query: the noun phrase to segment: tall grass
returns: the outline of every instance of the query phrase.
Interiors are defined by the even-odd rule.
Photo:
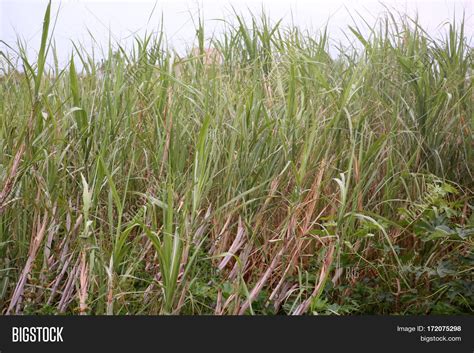
[[[138,38],[131,50],[112,44],[102,65],[77,42],[67,67],[46,66],[48,52],[56,58],[55,47],[50,45],[50,6],[47,8],[38,58],[32,63],[20,42],[15,57],[1,56],[0,107],[0,305],[3,313],[131,314],[232,314],[465,313],[473,311],[473,128],[472,49],[465,37],[464,21],[449,23],[444,39],[432,39],[414,19],[389,13],[367,32],[353,25],[346,30],[354,45],[330,56],[330,32],[314,35],[270,21],[265,15],[247,21],[237,14],[221,36],[208,41],[202,20],[196,29],[199,54],[181,58],[169,49],[162,33]],[[222,63],[202,60],[207,46],[222,54]]]

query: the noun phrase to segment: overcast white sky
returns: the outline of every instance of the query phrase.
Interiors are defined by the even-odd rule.
[[[114,39],[126,44],[134,33],[138,34],[157,30],[163,13],[163,22],[168,41],[178,50],[191,45],[194,38],[194,26],[190,17],[197,17],[200,9],[205,21],[207,35],[211,35],[220,23],[214,19],[230,17],[233,7],[239,12],[248,13],[248,9],[255,13],[259,13],[263,7],[273,20],[283,19],[283,23],[293,23],[304,28],[316,30],[328,23],[331,37],[336,40],[342,39],[341,30],[353,23],[352,16],[362,15],[368,22],[372,22],[375,17],[386,10],[380,1],[372,0],[232,0],[202,0],[198,1],[174,0],[134,0],[54,0],[53,5],[53,13],[59,12],[55,33],[55,39],[62,61],[71,51],[71,40],[80,41],[87,46],[91,43],[89,30],[100,44],[106,46],[110,32]],[[0,0],[0,39],[12,44],[18,35],[27,42],[32,54],[37,47],[40,39],[43,14],[48,0]],[[467,35],[472,38],[473,30],[473,1],[463,0],[383,0],[386,6],[412,15],[418,12],[420,22],[435,37],[442,23],[453,18],[455,13],[459,18],[465,10],[467,22]]]

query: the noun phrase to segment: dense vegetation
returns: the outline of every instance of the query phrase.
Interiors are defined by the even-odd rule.
[[[318,36],[272,23],[264,16],[247,21],[236,15],[223,34],[207,41],[202,20],[196,27],[198,54],[180,58],[168,48],[162,33],[137,38],[133,50],[111,46],[102,65],[77,44],[68,66],[62,69],[56,60],[47,8],[39,56],[31,63],[21,42],[2,55],[0,85],[0,303],[1,313],[134,314],[395,314],[472,313],[474,300],[473,121],[472,49],[460,21],[445,25],[445,37],[433,39],[411,18],[389,14],[373,28],[348,27],[347,34],[353,44],[330,56],[330,38],[324,29]],[[209,47],[222,58],[209,61]],[[47,54],[56,64],[48,65]]]

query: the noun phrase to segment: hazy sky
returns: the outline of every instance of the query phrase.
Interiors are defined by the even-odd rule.
[[[191,17],[197,18],[200,10],[204,18],[207,35],[212,35],[213,31],[217,31],[222,22],[215,20],[231,17],[233,7],[237,12],[248,13],[248,9],[255,13],[259,13],[263,7],[273,21],[282,18],[285,24],[293,23],[304,28],[316,30],[328,22],[331,38],[338,40],[344,38],[340,32],[354,21],[360,13],[370,24],[377,15],[387,10],[380,1],[370,0],[333,0],[329,1],[315,0],[235,0],[228,1],[204,0],[199,1],[169,0],[156,1],[150,0],[127,1],[123,0],[55,0],[52,9],[53,14],[59,13],[55,29],[55,38],[61,60],[65,60],[72,49],[71,40],[82,42],[87,47],[91,47],[91,33],[99,45],[107,46],[109,33],[123,44],[128,44],[133,34],[156,31],[161,22],[161,17],[163,13],[163,24],[168,41],[179,50],[191,46],[194,38],[194,25]],[[43,14],[48,0],[0,0],[0,39],[10,43],[14,42],[17,35],[27,42],[31,54],[39,45]],[[418,12],[420,22],[429,30],[430,34],[436,36],[442,23],[453,18],[455,11],[458,18],[465,11],[467,23],[467,35],[472,38],[473,30],[473,1],[461,0],[418,0],[412,1],[386,0],[382,1],[386,6],[412,15]]]

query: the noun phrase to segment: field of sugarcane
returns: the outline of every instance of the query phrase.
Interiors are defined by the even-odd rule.
[[[462,20],[454,19],[443,26],[439,37],[430,37],[415,19],[393,12],[379,18],[376,26],[354,25],[345,29],[349,44],[338,46],[326,29],[316,34],[270,21],[264,14],[245,19],[236,13],[220,35],[209,36],[202,20],[197,22],[194,54],[178,56],[168,45],[164,32],[137,37],[132,49],[111,43],[102,62],[76,42],[67,65],[60,65],[53,39],[54,17],[47,6],[38,57],[28,57],[25,42],[3,43],[9,50],[0,54],[0,314],[206,314],[226,315],[473,314],[474,304],[474,230],[473,51]]]

